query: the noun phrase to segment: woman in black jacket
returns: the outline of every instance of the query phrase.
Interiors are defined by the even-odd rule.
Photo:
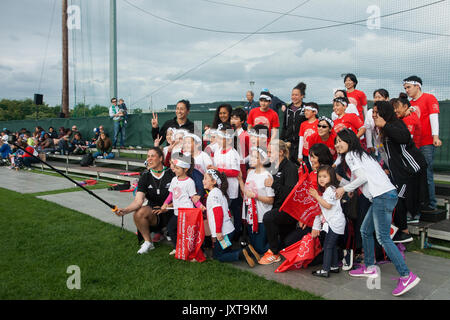
[[[296,228],[297,220],[285,212],[279,210],[284,201],[289,194],[298,182],[298,168],[293,162],[289,160],[289,152],[290,144],[280,140],[272,140],[268,147],[268,154],[272,164],[271,168],[272,175],[272,179],[266,180],[265,187],[272,187],[275,193],[274,203],[271,211],[265,213],[263,220],[267,235],[269,249],[259,261],[260,264],[272,264],[281,260],[279,252],[282,248],[283,238]]]
[[[288,106],[283,114],[284,119],[282,128],[281,133],[281,140],[286,142],[290,142],[290,148],[289,152],[291,156],[290,160],[296,163],[298,162],[297,157],[298,153],[299,139],[299,130],[302,122],[306,121],[306,118],[304,114],[304,107],[303,98],[305,97],[306,83],[301,82],[292,89],[291,96],[292,103]]]
[[[393,239],[395,243],[402,243],[409,242],[413,240],[408,231],[407,222],[407,210],[413,214],[420,208],[419,197],[415,194],[414,190],[418,190],[417,186],[420,182],[421,175],[426,171],[427,166],[425,158],[415,145],[408,129],[402,120],[398,119],[390,102],[386,101],[378,101],[374,103],[373,113],[373,117],[375,124],[380,130],[380,136],[383,146],[380,153],[389,172],[392,182],[396,186],[399,198],[394,215],[394,223],[400,230]]]

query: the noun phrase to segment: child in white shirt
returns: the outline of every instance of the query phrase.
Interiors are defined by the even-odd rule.
[[[172,158],[173,170],[176,176],[172,180],[169,189],[169,195],[161,207],[161,212],[167,211],[168,205],[173,202],[174,214],[168,224],[168,232],[173,244],[174,248],[176,247],[177,239],[177,224],[178,208],[192,208],[196,207],[204,210],[205,208],[201,203],[196,191],[194,180],[188,175],[194,165],[191,157],[188,157],[177,152]],[[175,254],[175,248],[170,254]]]
[[[318,201],[323,213],[315,218],[312,230],[312,237],[314,238],[318,236],[321,230],[327,232],[323,247],[324,252],[322,269],[312,273],[316,276],[328,278],[330,272],[335,273],[339,273],[337,243],[340,236],[344,234],[346,221],[340,204],[340,200],[336,198],[336,188],[339,184],[334,169],[327,165],[318,168],[318,190],[323,193],[321,197],[318,191],[312,188],[308,192]]]

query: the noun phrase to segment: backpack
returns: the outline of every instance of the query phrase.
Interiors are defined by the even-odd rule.
[[[86,153],[88,154],[83,155],[82,159],[80,161],[80,165],[84,167],[92,165],[94,161],[94,158],[91,153]]]

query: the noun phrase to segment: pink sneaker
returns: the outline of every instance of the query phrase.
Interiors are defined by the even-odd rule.
[[[410,290],[414,287],[420,282],[420,278],[416,275],[411,272],[410,272],[409,276],[405,279],[401,278],[395,278],[392,280],[398,280],[397,287],[392,292],[393,296],[398,296],[402,295]]]
[[[357,277],[367,277],[374,278],[378,277],[378,272],[376,268],[375,267],[369,268],[367,268],[363,265],[362,264],[359,268],[352,270],[349,273],[350,276]]]

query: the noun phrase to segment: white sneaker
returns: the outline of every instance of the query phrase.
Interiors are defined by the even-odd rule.
[[[343,267],[342,265],[342,270],[345,271],[351,270],[353,266],[353,249],[347,250],[343,249],[344,257],[342,261]]]
[[[140,254],[148,253],[148,251],[155,249],[155,248],[152,242],[145,241],[141,246],[137,253]]]
[[[171,255],[175,255],[176,251],[176,249],[174,249],[168,254]]]

